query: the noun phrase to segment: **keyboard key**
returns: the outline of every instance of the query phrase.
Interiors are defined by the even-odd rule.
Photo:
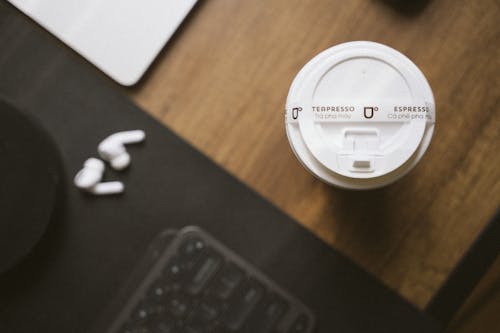
[[[171,281],[178,281],[181,279],[183,271],[182,267],[183,265],[182,261],[179,258],[175,257],[169,261],[166,265],[163,272],[164,276]]]
[[[166,316],[162,316],[161,318],[158,318],[151,323],[148,327],[150,333],[177,333],[176,331],[176,327],[175,322],[173,319]]]
[[[123,326],[119,331],[119,333],[151,333],[148,329],[148,328],[140,324],[136,324],[129,322],[123,325]]]
[[[168,313],[177,318],[181,318],[186,315],[191,305],[191,301],[189,297],[180,293],[176,293],[169,296],[167,300],[166,306]]]
[[[181,245],[179,249],[179,252],[180,256],[184,257],[188,257],[195,256],[200,252],[206,248],[204,241],[197,237],[193,237],[184,241]]]
[[[222,257],[211,251],[205,252],[200,255],[199,262],[197,265],[196,272],[193,276],[191,280],[186,288],[189,293],[193,295],[198,294],[209,280],[213,277],[220,267],[222,263]]]
[[[216,277],[214,283],[210,287],[210,293],[221,299],[226,300],[231,296],[236,289],[242,282],[244,278],[244,273],[238,268],[233,264],[227,263]]]
[[[147,297],[151,300],[156,303],[159,303],[164,302],[166,296],[170,289],[169,285],[167,284],[160,278],[154,282],[153,283],[150,287],[147,293]]]
[[[166,282],[179,285],[179,286],[184,285],[189,281],[191,281],[196,273],[196,271],[198,260],[194,257],[186,258],[174,257],[166,266],[163,272]]]
[[[248,318],[247,323],[243,331],[246,333],[252,333],[256,332],[263,333],[269,333],[273,331],[273,330],[288,310],[288,306],[287,302],[281,299],[276,296],[268,296],[266,299],[259,303],[259,305],[250,318]]]
[[[288,333],[304,333],[309,331],[309,326],[310,326],[308,317],[305,315],[300,315],[295,321],[287,332]]]
[[[208,301],[202,301],[190,314],[187,321],[189,323],[204,325],[207,325],[217,319],[219,315],[221,310],[220,306]]]
[[[236,293],[224,317],[224,322],[227,327],[232,330],[239,330],[245,321],[250,315],[263,296],[264,294],[264,287],[254,280],[249,280],[244,284],[243,288]]]
[[[207,333],[233,333],[236,331],[230,330],[222,324],[216,324],[216,325],[209,328],[208,327]]]
[[[122,332],[126,333],[151,333],[151,332],[147,327],[143,326],[138,326],[133,328],[130,330],[126,330]]]
[[[158,315],[160,315],[165,311],[165,307],[161,304],[145,301],[141,301],[136,307],[133,311],[131,316],[134,321],[139,322],[146,322]]]
[[[185,327],[185,331],[188,333],[206,333],[207,331],[204,326],[203,326],[199,324],[187,323]]]

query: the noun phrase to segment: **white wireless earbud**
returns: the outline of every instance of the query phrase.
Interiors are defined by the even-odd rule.
[[[89,192],[96,195],[109,195],[122,193],[124,190],[124,185],[122,182],[118,181],[111,181],[109,182],[104,182],[96,184],[96,185],[89,189]]]
[[[101,181],[104,171],[105,167],[104,163],[100,160],[95,158],[88,158],[84,163],[83,169],[78,172],[74,179],[74,183],[78,188],[87,190],[91,188]]]
[[[108,195],[121,193],[125,190],[123,183],[118,181],[105,182],[101,182],[105,168],[104,162],[95,158],[89,158],[84,163],[83,169],[78,172],[74,179],[74,184],[79,188],[95,195]],[[101,142],[98,147],[98,153],[103,159],[109,162],[114,169],[121,170],[127,167],[130,163],[130,157],[125,148],[125,144],[129,144],[141,142],[145,139],[145,133],[141,130],[119,132],[111,135]]]
[[[102,179],[105,167],[104,162],[98,159],[94,158],[88,158],[84,163],[83,169],[78,172],[74,179],[74,184],[79,188],[86,191],[96,195],[106,195],[122,193],[124,191],[124,187],[123,183],[117,181],[107,182],[100,182]]]
[[[104,160],[108,161],[115,170],[121,170],[126,168],[130,163],[130,155],[126,152],[125,144],[139,143],[145,139],[145,132],[141,130],[135,130],[129,131],[118,132],[109,136],[99,144],[98,149],[99,154]]]

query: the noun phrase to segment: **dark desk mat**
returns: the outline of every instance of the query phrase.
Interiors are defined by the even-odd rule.
[[[29,258],[0,279],[0,332],[86,332],[127,278],[153,238],[162,230],[192,224],[199,225],[261,269],[311,307],[317,314],[320,333],[337,332],[438,332],[436,323],[417,310],[245,186],[131,103],[116,87],[75,54],[3,1],[0,6],[0,95],[40,120],[53,135],[60,148],[66,175],[66,194],[60,201],[56,216],[41,242]],[[106,172],[110,179],[120,179],[126,183],[126,194],[118,197],[93,197],[83,194],[72,186],[72,178],[87,157],[96,155],[97,143],[114,131],[142,128],[148,133],[146,144],[129,147],[133,162],[130,170],[123,173]]]

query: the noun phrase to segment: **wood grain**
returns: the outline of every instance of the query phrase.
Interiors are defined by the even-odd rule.
[[[197,7],[157,60],[140,84],[125,91],[141,106],[155,117],[333,246],[345,253],[416,305],[423,307],[497,208],[500,201],[499,108],[500,22],[500,3],[496,0],[431,0],[418,12],[400,12],[387,1],[369,0],[244,0],[201,0]],[[289,87],[295,75],[306,62],[319,52],[336,44],[353,40],[370,40],[388,44],[409,56],[425,73],[433,89],[437,104],[437,123],[432,145],[415,170],[393,185],[376,191],[352,192],[330,187],[317,180],[302,168],[289,148],[284,129],[284,106]]]

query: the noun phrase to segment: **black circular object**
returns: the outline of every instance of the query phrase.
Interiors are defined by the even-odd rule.
[[[42,237],[53,215],[62,178],[60,158],[57,147],[50,136],[35,119],[21,112],[0,99],[0,246],[0,273],[4,272],[10,268],[29,253]]]

